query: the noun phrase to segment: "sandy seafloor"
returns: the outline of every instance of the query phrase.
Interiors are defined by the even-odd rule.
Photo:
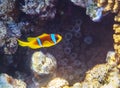
[[[64,4],[60,7],[59,8],[58,13],[62,11],[64,12],[63,15],[57,14],[56,13],[56,17],[52,20],[47,21],[43,23],[42,22],[42,26],[35,23],[34,18],[36,17],[30,18],[26,18],[27,16],[24,14],[19,14],[19,18],[20,20],[22,19],[29,20],[34,27],[34,31],[22,34],[21,39],[25,40],[28,36],[37,36],[43,33],[60,33],[63,37],[62,41],[58,44],[54,46],[49,48],[44,48],[35,50],[29,49],[31,48],[23,47],[19,46],[16,53],[12,55],[8,55],[1,53],[0,56],[0,73],[6,73],[13,76],[14,77],[16,77],[16,71],[26,75],[25,78],[26,83],[29,85],[30,80],[30,76],[31,74],[28,66],[29,61],[31,58],[32,53],[36,51],[41,51],[44,53],[49,53],[55,57],[57,61],[58,64],[56,72],[57,72],[56,76],[64,78],[68,80],[71,85],[76,82],[81,81],[84,79],[85,73],[87,71],[93,67],[98,64],[105,63],[106,61],[106,55],[108,51],[112,51],[113,49],[113,37],[112,39],[113,32],[112,28],[114,15],[110,13],[104,17],[98,22],[92,22],[89,16],[85,15],[85,9],[73,5],[70,7],[68,6],[72,4]],[[72,29],[75,24],[79,21],[83,23],[80,26],[79,37],[76,36],[74,31]],[[92,41],[89,45],[83,40],[88,36],[92,37]],[[65,36],[66,34],[68,33],[72,34],[72,38],[68,41],[67,42]],[[71,48],[71,52],[69,53],[65,53],[64,49],[67,48],[65,47]],[[9,59],[13,59],[13,63],[9,65]],[[76,65],[72,63],[75,61]],[[79,72],[82,71],[81,73]]]

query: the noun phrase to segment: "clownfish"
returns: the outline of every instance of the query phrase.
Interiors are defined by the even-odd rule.
[[[45,33],[37,37],[28,37],[27,40],[29,42],[25,42],[18,39],[18,43],[20,46],[27,47],[25,46],[32,48],[32,49],[36,49],[44,47],[50,47],[55,45],[61,41],[62,40],[62,36],[58,34],[47,34]]]

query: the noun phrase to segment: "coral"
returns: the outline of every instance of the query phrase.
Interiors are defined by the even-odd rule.
[[[15,0],[1,0],[0,3],[0,15],[1,15],[11,12],[14,8]]]
[[[97,65],[91,70],[86,73],[86,75],[85,80],[89,81],[93,81],[91,80],[95,79],[100,82],[101,82],[101,83],[105,81],[105,77],[106,77],[108,72],[111,68],[112,67],[106,64],[100,64],[102,65]]]
[[[72,1],[75,5],[80,6],[86,8],[87,5],[93,3],[93,0],[71,0],[71,3]]]
[[[5,44],[5,40],[4,40],[6,36],[7,32],[7,29],[4,23],[5,22],[0,21],[0,47],[1,47]]]
[[[119,60],[120,56],[120,44],[119,46],[120,41],[119,36],[120,38],[120,33],[119,28],[120,30],[120,23],[119,25],[120,19],[119,21],[120,17],[120,8],[119,10],[120,5],[120,1],[116,0],[111,4],[115,5],[111,8],[114,8],[111,10],[116,10],[112,12],[118,12],[116,16],[114,17],[114,21],[117,22],[113,25],[113,29],[115,32],[115,34],[113,34],[114,43],[115,55],[116,56],[115,59],[116,57],[118,64],[119,62],[120,58]]]
[[[95,22],[100,20],[101,16],[102,18],[102,14],[103,8],[102,7],[98,7],[97,4],[94,3],[89,5],[86,7],[86,14],[89,15],[93,22],[94,20]]]
[[[84,0],[71,0],[71,2],[72,2],[76,5],[83,7],[85,7],[85,5],[86,5]]]
[[[107,84],[105,84],[101,87],[99,88],[109,88],[110,87],[115,88],[119,88],[120,86],[119,81],[120,83],[120,76],[119,69],[115,68],[111,69],[113,70],[108,74]]]
[[[26,85],[23,81],[15,79],[10,76],[9,76],[6,74],[2,74],[4,73],[0,74],[0,88],[26,88]]]
[[[38,52],[36,52],[32,55],[31,68],[33,71],[34,72],[35,72],[40,75],[45,74],[49,74],[54,73],[55,70],[57,65],[56,60],[52,55],[48,54],[44,55],[46,54],[44,54],[40,51]]]
[[[115,52],[113,51],[109,51],[107,54],[106,59],[107,63],[112,66],[116,66],[117,65],[117,61],[115,57]]]
[[[16,51],[18,47],[17,40],[15,37],[10,37],[12,38],[7,38],[5,42],[4,51],[5,54],[14,54]]]
[[[97,2],[97,6],[100,7],[104,7],[104,12],[110,11],[115,13],[118,12],[119,8],[119,0],[96,0]]]
[[[102,16],[103,15],[102,12],[104,8],[102,7],[98,7],[95,1],[93,0],[71,0],[74,4],[82,7],[86,8],[86,14],[89,15],[93,22],[94,20],[95,22],[100,20],[100,19]]]
[[[67,80],[60,78],[55,78],[53,79],[48,83],[47,88],[63,88],[63,86],[68,86],[69,84]]]
[[[86,77],[85,75],[84,81],[80,82],[76,82],[76,83],[72,85],[74,86],[65,86],[62,88],[112,88],[110,87],[115,88],[119,88],[120,86],[119,81],[120,83],[120,74],[119,69],[117,63],[115,59],[115,52],[109,51],[107,54],[107,55],[106,59],[107,63],[101,64],[95,66],[90,70],[86,72]],[[77,71],[75,72],[79,72],[81,71]],[[81,67],[84,68],[86,67]]]
[[[32,15],[39,14],[39,16],[43,19],[50,18],[54,18],[56,11],[55,6],[56,0],[24,0],[25,3],[23,4],[21,8],[23,8],[21,10],[27,14],[28,14]]]
[[[13,37],[17,37],[18,39],[21,35],[21,32],[22,26],[19,22],[18,24],[16,23],[12,20],[11,20],[7,22],[8,34],[8,36]]]

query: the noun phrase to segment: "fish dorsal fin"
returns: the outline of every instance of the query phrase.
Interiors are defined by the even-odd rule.
[[[44,33],[38,37],[41,38],[42,38],[49,35],[50,34]]]
[[[48,34],[47,33],[43,33],[43,34],[37,37],[29,37],[28,36],[27,41],[31,41],[37,38],[42,38],[46,36],[48,36]]]
[[[27,41],[31,41],[37,38],[35,37],[29,37],[28,36]]]

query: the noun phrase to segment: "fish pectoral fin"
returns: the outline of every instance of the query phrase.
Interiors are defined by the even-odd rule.
[[[31,41],[37,39],[34,37],[29,37],[28,36],[27,41]]]
[[[49,41],[44,41],[43,43],[43,47],[49,47],[55,44]]]

